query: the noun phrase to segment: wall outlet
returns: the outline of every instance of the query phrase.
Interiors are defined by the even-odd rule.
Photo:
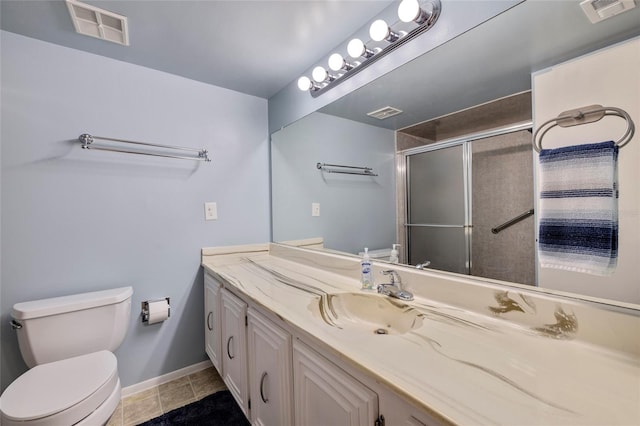
[[[217,206],[216,202],[206,202],[205,205],[205,220],[217,220],[218,217],[217,212]]]
[[[318,203],[312,203],[312,215],[313,217],[317,217],[320,216],[320,204]]]

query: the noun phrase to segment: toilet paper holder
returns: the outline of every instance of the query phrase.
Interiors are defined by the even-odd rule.
[[[142,322],[148,322],[149,320],[149,304],[155,302],[162,301],[166,301],[167,303],[167,318],[170,317],[171,311],[170,303],[170,299],[171,298],[167,297],[165,298],[146,301],[141,302],[141,316]]]

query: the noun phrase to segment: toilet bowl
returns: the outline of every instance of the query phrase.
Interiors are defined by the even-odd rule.
[[[108,421],[120,401],[121,390],[116,357],[111,351],[118,347],[124,338],[130,313],[132,289],[127,287],[117,289],[16,304],[12,314],[22,355],[30,369],[9,385],[0,398],[1,425],[5,426],[102,425]]]
[[[36,366],[28,371],[11,384],[3,394],[1,403],[2,413],[2,426],[24,425],[63,425],[88,424],[97,425],[106,423],[119,402],[120,396],[120,382],[118,377],[116,357],[107,350]],[[99,416],[95,413],[98,408],[102,408],[103,413]],[[93,413],[93,418],[88,418]],[[84,423],[78,423],[84,419]]]

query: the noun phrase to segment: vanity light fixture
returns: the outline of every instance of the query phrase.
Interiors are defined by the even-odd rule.
[[[328,64],[331,70],[339,73],[335,76],[330,74],[324,67],[319,66],[313,69],[312,77],[315,82],[304,76],[298,80],[298,88],[303,91],[309,91],[312,97],[316,97],[372,64],[377,60],[409,41],[425,32],[435,24],[441,12],[441,0],[401,0],[398,9],[399,20],[391,26],[381,19],[376,20],[371,24],[369,33],[371,40],[366,43],[357,38],[351,40],[348,44],[346,49],[349,56],[360,61],[351,63],[347,62],[340,53],[335,53],[330,56]],[[392,26],[398,24],[405,27],[416,25],[410,32],[392,30]]]

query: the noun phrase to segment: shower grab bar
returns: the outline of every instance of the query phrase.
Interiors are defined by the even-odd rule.
[[[378,174],[374,173],[372,168],[368,167],[363,167],[342,165],[323,163],[317,163],[316,165],[317,169],[321,170],[328,173],[353,174],[351,175],[355,175],[378,176]],[[342,169],[352,169],[350,170],[335,170],[327,169],[327,167]]]
[[[97,136],[93,136],[85,133],[79,136],[79,140],[82,144],[82,149],[89,149],[124,153],[171,158],[210,162],[211,161],[208,156],[208,151],[205,149],[200,149],[142,142]],[[150,152],[135,151],[119,148],[92,146],[94,139],[106,140],[121,143],[140,145],[157,148],[184,151],[197,152],[197,157],[183,155],[169,154]]]
[[[491,229],[492,234],[496,234],[509,227],[521,221],[534,214],[534,209],[530,209],[523,213],[496,227]]]

